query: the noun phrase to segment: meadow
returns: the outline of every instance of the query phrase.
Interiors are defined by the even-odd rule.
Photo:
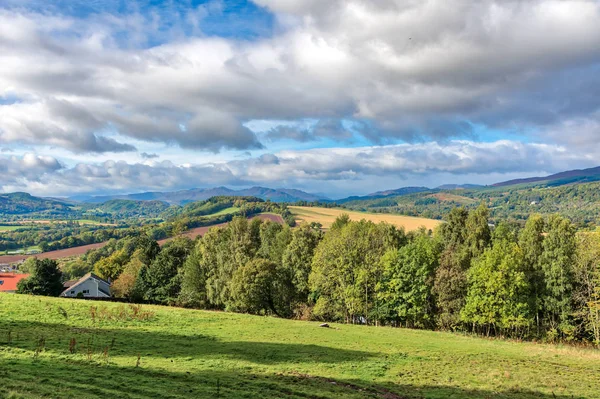
[[[15,225],[0,225],[0,231],[12,231],[23,228],[23,226]]]
[[[220,312],[214,312],[152,306],[28,296],[0,293],[0,398],[60,397],[65,398],[150,398],[376,398],[387,399],[410,398],[539,398],[543,399],[600,398],[600,382],[598,378],[599,351],[591,349],[485,339],[449,333],[380,327],[332,324],[330,328],[320,328],[318,323]]]
[[[240,209],[239,207],[228,207],[230,208],[226,208],[219,211],[205,216],[217,216],[233,214],[239,213]]]
[[[421,226],[427,229],[433,229],[441,223],[441,221],[432,219],[399,215],[394,214],[372,213],[352,211],[344,209],[334,208],[288,206],[289,210],[291,211],[297,222],[308,222],[306,223],[316,222],[321,223],[324,229],[328,229],[338,216],[345,214],[349,214],[350,220],[359,221],[363,219],[369,220],[375,223],[386,222],[399,227],[404,227],[406,231],[418,230]]]

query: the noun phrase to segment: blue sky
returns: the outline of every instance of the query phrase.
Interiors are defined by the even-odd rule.
[[[0,170],[1,191],[27,191],[41,195],[97,194],[179,189],[224,185],[235,188],[255,185],[295,188],[340,197],[411,185],[435,186],[446,183],[490,184],[502,180],[597,165],[600,131],[600,6],[598,2],[535,0],[529,2],[475,1],[451,5],[441,0],[418,2],[399,0],[368,2],[362,0],[148,1],[69,1],[7,0],[0,2]]]

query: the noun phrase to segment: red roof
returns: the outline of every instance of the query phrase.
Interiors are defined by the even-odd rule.
[[[0,273],[0,292],[9,291],[17,291],[17,283],[21,280],[30,276],[27,274],[3,273],[2,273]]]

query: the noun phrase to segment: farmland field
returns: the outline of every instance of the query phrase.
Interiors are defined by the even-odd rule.
[[[0,231],[12,231],[23,228],[25,226],[11,225],[0,225]]]
[[[392,224],[398,227],[404,227],[406,231],[416,230],[422,226],[428,229],[433,229],[441,223],[441,221],[424,218],[390,214],[367,213],[335,208],[307,207],[291,206],[289,208],[298,223],[303,221],[308,223],[315,222],[321,223],[325,229],[329,228],[338,216],[344,214],[348,214],[351,220],[356,221],[363,219],[372,221],[376,223],[385,222]]]
[[[388,399],[411,398],[539,398],[543,399],[600,398],[600,382],[597,375],[600,356],[598,350],[484,339],[439,332],[333,324],[328,328],[319,328],[317,323],[229,313],[191,310],[145,305],[137,309],[124,304],[5,294],[0,294],[0,397],[13,398],[59,397],[64,398],[151,398],[375,398]]]

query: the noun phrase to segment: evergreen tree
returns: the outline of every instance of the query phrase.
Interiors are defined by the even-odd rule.
[[[201,250],[201,241],[199,241],[186,259],[183,268],[183,274],[181,287],[181,291],[179,295],[179,302],[182,306],[189,307],[197,307],[195,308],[207,307],[206,278],[206,269],[204,268]]]
[[[179,294],[181,286],[181,275],[183,272],[182,267],[185,260],[192,248],[193,242],[188,238],[179,238],[167,243],[149,266],[141,269],[138,277],[140,292],[143,292],[143,296],[144,300],[156,303],[169,304],[175,303]]]
[[[51,259],[42,259],[42,260],[35,258],[30,264],[30,271],[31,275],[29,277],[18,282],[17,287],[17,293],[50,296],[59,296],[63,290],[62,279],[62,274],[56,261]]]

